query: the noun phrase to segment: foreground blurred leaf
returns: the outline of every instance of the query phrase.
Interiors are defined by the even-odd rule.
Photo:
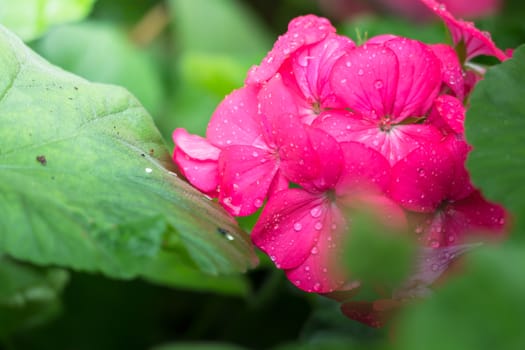
[[[98,22],[86,22],[60,26],[52,30],[37,43],[36,48],[38,52],[51,62],[69,71],[95,82],[108,83],[120,85],[131,91],[154,116],[158,115],[162,103],[163,91],[159,72],[155,67],[155,62],[146,52],[134,46],[126,33],[115,26]]]
[[[0,338],[4,337],[15,330],[23,328],[29,328],[45,322],[56,316],[60,310],[60,305],[59,296],[68,280],[68,273],[63,270],[54,268],[48,269],[35,267],[30,265],[22,264],[4,256],[0,256]]]
[[[57,24],[81,19],[88,15],[92,7],[96,0],[19,0],[15,1],[11,0],[0,0],[0,23],[8,27],[24,40],[28,41],[36,38],[43,34],[51,26]]]
[[[480,187],[488,198],[501,203],[514,214],[513,223],[516,232],[525,233],[525,185],[523,181],[525,177],[525,105],[522,100],[525,95],[525,46],[521,46],[514,53],[513,58],[488,70],[484,79],[478,83],[471,97],[471,106],[467,113],[466,124],[467,140],[475,147],[469,156],[467,164],[472,176],[474,184]]]
[[[433,297],[413,306],[404,314],[396,328],[396,350],[418,350],[422,349],[433,350],[495,349],[516,350],[522,349],[525,342],[523,327],[525,323],[525,276],[521,268],[525,265],[525,250],[523,246],[493,248],[477,251],[468,257],[465,273],[455,279],[450,280],[448,284],[439,289]]]
[[[0,38],[0,250],[18,259],[41,264],[52,264],[90,271],[101,271],[113,277],[130,277],[143,274],[154,267],[161,251],[181,258],[181,264],[212,274],[244,271],[255,264],[256,258],[248,238],[219,206],[208,200],[176,176],[168,151],[148,114],[128,92],[118,87],[90,83],[50,65],[28,49],[13,35],[1,28]]]

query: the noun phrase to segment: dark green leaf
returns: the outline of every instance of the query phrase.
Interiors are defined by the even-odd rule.
[[[55,317],[60,312],[60,305],[59,296],[68,280],[68,273],[64,270],[53,268],[49,269],[36,267],[26,264],[22,264],[4,256],[0,256],[0,339],[13,331],[25,328],[29,328],[41,324]]]

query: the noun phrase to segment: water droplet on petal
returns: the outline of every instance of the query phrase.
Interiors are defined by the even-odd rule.
[[[293,227],[296,232],[297,230],[297,232],[302,230],[302,224],[300,222],[296,222]]]
[[[257,198],[256,200],[255,198],[254,205],[256,208],[260,208],[263,204],[263,200],[259,198]]]
[[[435,272],[438,270],[439,266],[436,264],[432,264],[431,266],[431,270]]]
[[[364,70],[363,69],[359,69],[357,73],[359,76],[363,76],[364,74]]]
[[[321,284],[319,283],[315,283],[313,287],[313,289],[316,293],[317,292],[321,290]]]
[[[318,250],[317,246],[314,246],[311,250],[311,254],[315,255],[319,253],[319,248]]]
[[[315,223],[314,228],[319,231],[320,230],[323,228],[323,224],[319,221]]]
[[[315,218],[321,217],[322,211],[321,207],[318,206],[313,208],[310,211],[311,216]]]
[[[374,87],[377,89],[381,89],[383,86],[383,81],[381,80],[376,80],[374,84]]]

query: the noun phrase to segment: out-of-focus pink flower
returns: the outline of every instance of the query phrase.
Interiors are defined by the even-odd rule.
[[[465,61],[469,61],[473,58],[480,55],[494,56],[501,61],[508,59],[507,55],[495,45],[490,36],[490,33],[481,31],[475,27],[474,23],[455,18],[447,9],[446,5],[444,3],[433,0],[421,0],[421,2],[434,12],[438,16],[442,19],[449,30],[453,41],[456,46],[461,44],[464,45],[464,56]]]

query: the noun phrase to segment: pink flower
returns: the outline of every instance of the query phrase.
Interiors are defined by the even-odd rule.
[[[501,61],[505,61],[508,57],[503,51],[496,47],[490,36],[490,33],[481,31],[475,27],[474,23],[455,18],[447,9],[445,5],[435,0],[421,0],[423,4],[424,4],[443,20],[445,24],[448,28],[451,34],[455,46],[463,43],[465,51],[464,56],[465,61],[469,61],[473,58],[480,55],[494,56]]]
[[[304,125],[302,130],[292,134],[286,133],[279,135],[283,142],[282,151],[288,159],[292,159],[291,154],[301,155],[301,159],[294,159],[302,165],[289,167],[285,170],[289,179],[303,187],[283,190],[275,194],[269,200],[252,232],[252,239],[256,245],[268,254],[278,267],[285,270],[288,278],[299,288],[309,292],[328,293],[342,287],[348,281],[340,263],[341,242],[348,225],[346,211],[362,199],[376,208],[380,208],[385,217],[394,218],[396,222],[403,221],[404,214],[396,205],[380,193],[388,185],[389,173],[389,165],[385,158],[375,151],[359,143],[353,142],[339,143],[333,138],[321,130]],[[304,169],[310,169],[316,176],[305,176]]]
[[[440,90],[442,80],[441,63],[429,47],[417,41],[396,37],[391,39],[387,38],[373,38],[371,42],[347,52],[334,66],[332,73],[332,87],[335,93],[345,104],[350,113],[335,112],[328,115],[317,125],[333,135],[340,141],[359,141],[383,154],[392,165],[402,159],[410,152],[421,145],[438,141],[442,136],[433,125],[417,123],[425,118]]]

